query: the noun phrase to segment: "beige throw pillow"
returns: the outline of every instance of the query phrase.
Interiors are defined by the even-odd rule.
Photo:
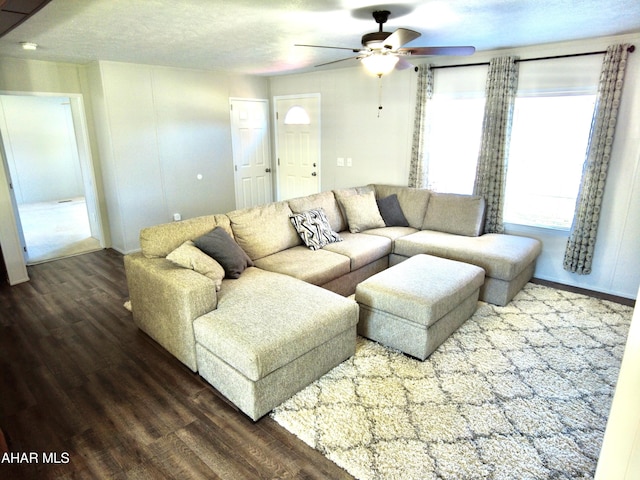
[[[379,211],[374,192],[370,192],[347,196],[340,199],[341,203],[346,215],[350,233],[359,233],[369,229],[386,227],[385,223]]]
[[[172,262],[184,268],[191,269],[211,279],[215,282],[216,291],[219,291],[225,274],[223,267],[214,259],[197,248],[192,241],[187,241],[168,254],[166,258]]]

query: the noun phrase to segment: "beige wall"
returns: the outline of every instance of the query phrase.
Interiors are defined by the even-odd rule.
[[[139,248],[139,230],[144,227],[171,221],[176,213],[186,218],[213,213],[222,213],[235,208],[234,185],[229,106],[229,97],[267,98],[267,80],[223,73],[109,62],[100,62],[87,68],[87,77],[96,131],[95,135],[101,164],[113,248],[126,254]]]

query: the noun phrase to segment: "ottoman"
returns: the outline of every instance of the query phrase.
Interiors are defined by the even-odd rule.
[[[476,311],[480,287],[484,281],[484,269],[473,265],[423,254],[419,254],[369,278],[357,286],[355,298],[360,307],[358,334],[423,360],[427,357]]]

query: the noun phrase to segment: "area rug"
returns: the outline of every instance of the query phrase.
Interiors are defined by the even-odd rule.
[[[358,338],[356,354],[273,411],[270,415],[275,421],[358,479],[562,479],[593,478],[632,315],[632,307],[529,283],[508,306],[500,307],[480,302],[477,312],[426,360],[422,362],[363,338]]]

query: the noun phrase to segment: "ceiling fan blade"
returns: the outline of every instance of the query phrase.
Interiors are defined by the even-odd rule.
[[[398,28],[398,29],[386,38],[383,42],[385,46],[391,47],[391,50],[396,50],[405,44],[421,36],[421,33],[411,30],[402,28]]]
[[[395,67],[396,70],[402,70],[415,67],[414,66],[414,65],[407,61],[404,57],[400,56],[398,62]]]
[[[475,51],[475,47],[471,46],[445,46],[441,47],[419,47],[398,49],[398,53],[415,56],[427,56],[446,55],[457,56],[472,55]]]
[[[363,49],[359,48],[338,47],[332,46],[314,45],[302,44],[294,44],[294,46],[306,47],[319,48],[338,49],[343,50],[348,50],[356,53],[361,51]]]
[[[337,60],[324,63],[313,66],[315,67],[319,67],[337,63],[340,62],[348,60],[360,58],[358,57],[347,57],[349,58],[345,58]]]

